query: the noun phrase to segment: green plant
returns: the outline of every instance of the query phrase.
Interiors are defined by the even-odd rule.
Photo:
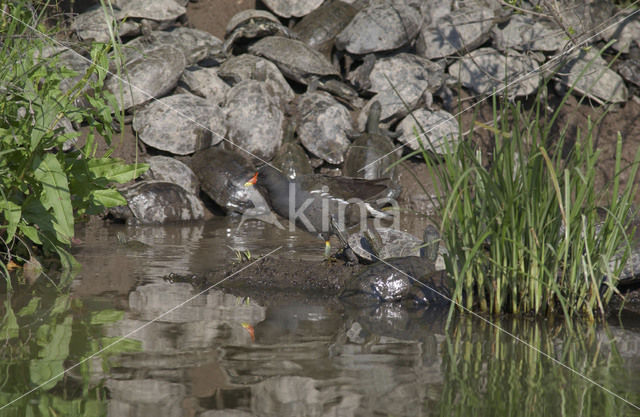
[[[24,257],[32,244],[40,245],[45,251],[57,253],[64,268],[70,268],[74,262],[67,249],[73,237],[75,216],[98,213],[109,207],[126,204],[122,196],[109,185],[114,182],[120,183],[132,180],[148,168],[143,164],[129,165],[118,159],[110,157],[111,149],[97,157],[96,133],[100,135],[109,147],[114,134],[112,109],[117,108],[115,97],[103,88],[109,64],[110,44],[93,44],[90,53],[91,63],[84,74],[77,74],[61,65],[56,53],[47,57],[47,53],[54,45],[52,38],[39,35],[36,31],[47,32],[46,28],[39,24],[42,16],[33,13],[24,2],[13,2],[5,6],[8,12],[0,17],[0,160],[0,238],[4,245],[4,262],[0,262],[6,276],[10,275],[5,265],[11,258]],[[79,133],[63,128],[65,119],[77,125],[87,125],[89,132],[82,147],[68,152],[62,152],[63,143],[78,138]],[[79,75],[78,80],[70,85],[63,82]]]
[[[518,103],[509,102],[505,93],[503,102],[493,97],[494,127],[475,121],[470,136],[478,126],[493,133],[494,144],[487,154],[483,154],[471,141],[462,140],[446,153],[441,164],[429,155],[423,146],[421,150],[438,187],[437,215],[443,240],[449,252],[445,260],[448,272],[455,283],[454,299],[464,307],[494,314],[508,313],[549,314],[562,311],[567,319],[582,312],[592,320],[597,310],[604,314],[604,308],[616,290],[617,278],[630,252],[629,239],[630,212],[635,190],[634,184],[640,158],[640,148],[630,167],[622,167],[622,138],[618,136],[615,173],[608,197],[595,187],[596,168],[599,152],[594,145],[593,134],[595,123],[590,122],[578,133],[571,151],[562,155],[566,139],[566,128],[555,142],[551,138],[552,127],[565,101],[549,116],[542,113],[547,106],[540,94],[528,112]],[[623,190],[620,185],[620,174],[627,169],[628,181]]]

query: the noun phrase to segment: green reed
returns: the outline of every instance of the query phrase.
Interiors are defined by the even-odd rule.
[[[635,405],[640,399],[633,387],[633,372],[628,370],[615,342],[617,338],[611,335],[607,327],[579,322],[574,329],[552,320],[534,320],[504,317],[496,323],[500,328],[518,336],[522,343],[493,326],[468,316],[455,315],[444,343],[442,369],[444,379],[440,402],[440,415],[458,416],[477,415],[522,416],[568,416],[635,415],[636,410],[621,398]]]
[[[540,93],[529,110],[520,103],[507,100],[505,95],[503,100],[493,97],[493,126],[474,121],[469,137],[474,137],[475,129],[486,129],[493,135],[493,145],[484,153],[471,141],[462,139],[441,157],[433,157],[427,135],[422,132],[426,143],[417,153],[423,154],[437,189],[436,213],[443,241],[449,253],[445,258],[448,273],[455,284],[454,299],[464,307],[492,314],[550,314],[561,312],[568,318],[579,312],[593,320],[596,312],[602,313],[615,290],[618,276],[629,253],[630,212],[635,190],[634,183],[640,158],[640,149],[630,166],[622,166],[622,138],[618,135],[615,170],[612,182],[604,191],[595,187],[599,152],[594,145],[594,129],[599,121],[589,122],[578,131],[574,144],[569,144],[564,128],[552,138],[553,125],[567,97],[552,114],[544,114],[548,105]],[[625,188],[620,185],[620,175],[624,170],[628,179]]]

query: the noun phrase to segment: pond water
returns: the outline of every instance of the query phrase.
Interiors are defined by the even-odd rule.
[[[437,310],[408,311],[391,304],[363,310],[315,294],[269,294],[249,298],[212,289],[201,295],[191,284],[164,279],[169,274],[202,274],[220,267],[234,255],[230,247],[261,255],[279,246],[286,256],[322,261],[323,243],[304,232],[283,231],[255,222],[238,229],[236,219],[218,218],[190,227],[129,227],[116,225],[80,228],[77,237],[84,242],[73,251],[83,267],[66,290],[57,290],[46,280],[15,293],[4,303],[0,388],[0,416],[259,416],[559,416],[640,415],[640,377],[640,321],[630,316],[593,326],[576,324],[578,332],[568,332],[561,320],[502,319],[494,323],[504,331],[474,316]],[[129,244],[118,243],[118,234],[128,237]],[[73,366],[64,376],[59,373]]]

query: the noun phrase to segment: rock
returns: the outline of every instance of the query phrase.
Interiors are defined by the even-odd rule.
[[[157,149],[179,155],[187,155],[219,143],[223,138],[225,133],[223,112],[218,106],[202,98],[189,94],[178,94],[157,100],[147,105],[136,113],[133,120],[132,126],[144,143]]]
[[[569,87],[575,85],[574,91],[587,96],[593,98],[607,102],[620,103],[627,101],[628,97],[628,91],[622,78],[612,70],[607,68],[608,64],[598,53],[593,47],[587,50],[581,49],[576,51],[569,56],[556,77],[564,87]]]
[[[514,49],[520,51],[543,51],[550,52],[561,50],[569,41],[563,31],[555,25],[545,20],[537,19],[522,15],[515,15],[510,18],[508,23],[504,28],[494,27],[492,31],[495,47],[499,50],[504,51],[508,49]]]
[[[617,70],[620,75],[626,80],[636,85],[636,86],[640,86],[640,60],[634,59],[628,59],[619,63]]]
[[[416,50],[418,54],[429,59],[436,59],[456,54],[460,52],[471,51],[485,42],[489,38],[494,16],[492,9],[482,9],[462,8],[452,12],[448,15],[440,18],[428,26],[424,26],[420,31],[416,44]]]
[[[444,110],[432,111],[422,108],[415,110],[401,121],[396,129],[402,135],[398,137],[399,141],[406,144],[410,149],[415,150],[420,148],[419,143],[415,136],[414,129],[420,134],[423,145],[425,149],[441,155],[454,149],[460,138],[459,133],[459,126],[455,117]],[[424,130],[425,134],[421,134]]]
[[[476,50],[464,56],[449,67],[448,72],[454,79],[459,80],[463,86],[479,94],[490,94],[496,91],[502,91],[508,82],[508,97],[526,96],[535,92],[540,83],[540,76],[536,71],[538,64],[529,57],[514,51],[509,51],[504,55],[492,48],[487,47]]]
[[[629,53],[630,48],[634,42],[636,47],[640,47],[640,20],[635,16],[633,17],[628,17],[621,21],[617,24],[606,28],[602,34],[602,36],[607,43],[613,39],[618,40],[610,46],[616,50],[623,53]]]

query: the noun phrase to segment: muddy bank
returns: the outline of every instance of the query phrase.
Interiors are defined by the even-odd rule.
[[[231,263],[218,271],[208,274],[205,282],[209,285],[221,282],[219,287],[227,289],[242,290],[266,290],[290,293],[317,293],[329,296],[337,296],[344,287],[345,283],[366,266],[360,264],[350,265],[341,260],[325,261],[291,259],[280,256],[270,256],[259,259],[253,264],[249,261],[238,263]]]

